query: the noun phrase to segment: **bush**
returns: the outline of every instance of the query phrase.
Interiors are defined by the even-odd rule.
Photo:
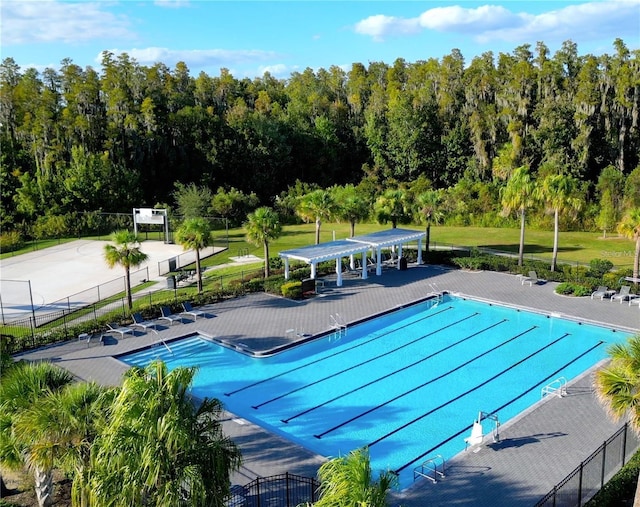
[[[264,280],[264,291],[274,294],[281,294],[281,287],[285,282],[284,275],[272,275]]]
[[[611,261],[604,259],[592,259],[589,264],[589,268],[590,276],[597,278],[601,278],[613,268],[613,264]]]
[[[302,284],[299,280],[285,283],[281,287],[281,292],[283,296],[292,299],[302,299]]]
[[[586,296],[591,294],[593,288],[582,285],[570,282],[563,282],[558,285],[555,292],[559,294],[566,295],[572,295],[578,297]]]
[[[633,504],[638,476],[640,469],[640,453],[636,453],[622,469],[610,480],[605,485],[586,505],[588,507],[618,507],[628,505],[629,507]]]
[[[22,237],[20,233],[16,231],[11,231],[9,232],[3,232],[0,236],[0,252],[10,252],[18,250],[24,246],[24,242]]]

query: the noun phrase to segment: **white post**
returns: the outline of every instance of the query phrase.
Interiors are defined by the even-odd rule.
[[[285,280],[288,280],[289,278],[289,258],[285,256],[284,261],[285,270],[284,272]]]
[[[336,272],[337,276],[336,285],[338,286],[342,286],[342,267],[341,269],[342,263],[342,257],[338,257],[337,259],[336,257]]]
[[[367,279],[368,274],[367,265],[367,252],[362,252],[362,279]]]
[[[311,265],[311,278],[313,279],[317,278],[316,277],[317,266],[315,262],[312,262]]]
[[[382,274],[381,254],[381,250],[378,246],[376,256],[376,275],[379,276]]]
[[[397,269],[400,270],[400,261],[402,258],[402,244],[399,244],[398,246],[398,250]]]

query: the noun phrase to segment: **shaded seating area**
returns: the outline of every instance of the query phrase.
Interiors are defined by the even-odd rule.
[[[197,320],[198,316],[204,317],[206,315],[204,311],[194,308],[189,301],[182,303],[183,311],[179,314],[182,315],[193,317],[194,321]]]

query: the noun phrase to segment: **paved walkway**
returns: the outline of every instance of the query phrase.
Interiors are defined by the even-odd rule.
[[[203,307],[209,315],[194,322],[163,326],[159,334],[149,333],[123,339],[107,336],[104,346],[73,342],[38,350],[24,355],[28,359],[51,359],[84,380],[95,380],[106,385],[118,385],[127,368],[112,356],[145,347],[157,342],[159,338],[166,340],[198,332],[222,338],[229,343],[261,353],[291,343],[295,334],[286,331],[293,328],[299,333],[313,335],[330,330],[330,315],[338,313],[350,323],[423,297],[433,290],[443,290],[592,323],[605,324],[625,331],[640,332],[640,312],[637,305],[624,303],[558,296],[553,292],[556,284],[522,285],[517,276],[491,272],[470,272],[427,266],[413,267],[406,271],[388,270],[379,277],[372,276],[367,280],[347,279],[341,288],[330,285],[318,296],[301,302],[296,302],[265,294],[255,294]],[[569,397],[545,400],[501,428],[501,445],[482,445],[479,451],[462,453],[447,463],[447,477],[435,485],[427,481],[420,481],[407,490],[394,494],[393,504],[408,507],[463,505],[486,506],[533,505],[621,426],[610,422],[594,397],[591,388],[591,374],[587,373],[569,385]],[[230,414],[224,424],[225,432],[235,439],[243,453],[245,465],[233,481],[243,484],[256,477],[288,472],[312,476],[323,459]]]

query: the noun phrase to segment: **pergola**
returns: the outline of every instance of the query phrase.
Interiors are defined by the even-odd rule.
[[[316,268],[318,263],[335,259],[336,263],[337,286],[342,286],[342,259],[350,256],[350,267],[355,270],[354,255],[362,254],[361,275],[363,279],[367,279],[367,258],[366,253],[370,250],[375,251],[376,267],[376,275],[382,275],[381,249],[389,247],[397,247],[398,258],[397,269],[401,267],[400,259],[402,258],[402,245],[412,241],[418,240],[418,264],[422,264],[422,239],[426,233],[421,231],[394,228],[369,234],[341,240],[318,244],[280,252],[279,256],[284,259],[285,269],[285,279],[289,279],[289,261],[292,259],[301,261],[311,265],[311,278],[316,279]]]

